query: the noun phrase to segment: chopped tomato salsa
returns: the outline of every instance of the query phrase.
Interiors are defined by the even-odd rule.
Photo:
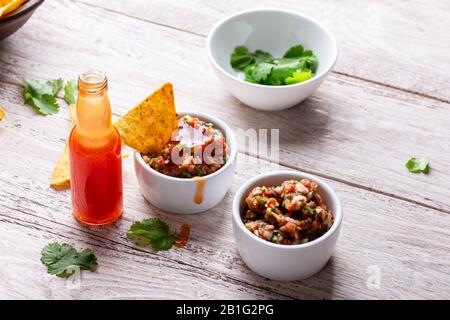
[[[162,149],[160,153],[143,155],[144,161],[152,168],[164,174],[175,177],[186,178],[205,176],[218,170],[226,163],[228,148],[223,133],[211,123],[200,120],[199,118],[188,115],[183,115],[178,122],[178,127],[172,134],[171,141]]]
[[[317,191],[319,185],[309,180],[303,179],[284,181],[280,186],[270,187],[255,187],[249,194],[245,200],[246,206],[244,214],[242,218],[246,228],[260,238],[264,240],[279,244],[284,244],[288,245],[305,243],[311,241],[320,237],[330,229],[333,223],[334,219],[333,213],[328,209],[322,197]]]

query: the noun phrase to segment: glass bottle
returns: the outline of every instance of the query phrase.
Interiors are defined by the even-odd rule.
[[[81,74],[78,80],[79,92],[77,102],[77,122],[71,132],[69,139],[69,146],[71,177],[71,190],[73,214],[78,221],[84,224],[98,226],[112,223],[121,218],[123,202],[121,140],[118,132],[111,122],[111,109],[107,91],[107,80],[105,75],[98,71],[88,71]]]

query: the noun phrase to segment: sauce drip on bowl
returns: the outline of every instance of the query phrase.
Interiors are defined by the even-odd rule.
[[[203,201],[204,195],[204,190],[206,182],[205,178],[201,177],[194,177],[193,180],[196,184],[196,188],[195,192],[194,201],[195,203],[200,205]]]

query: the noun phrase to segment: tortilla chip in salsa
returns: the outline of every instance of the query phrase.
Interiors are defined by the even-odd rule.
[[[166,83],[148,97],[138,105],[122,117],[116,122],[116,126],[119,131],[124,143],[130,147],[144,154],[152,152],[160,151],[166,143],[170,140],[173,130],[177,128],[178,121],[175,108],[173,88],[172,83]]]

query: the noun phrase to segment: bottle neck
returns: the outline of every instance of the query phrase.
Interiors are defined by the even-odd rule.
[[[84,73],[79,77],[78,84],[79,92],[77,102],[77,130],[80,135],[93,139],[102,138],[110,132],[112,127],[111,120],[111,109],[109,99],[107,93],[107,79],[102,73],[94,71],[89,71]]]

